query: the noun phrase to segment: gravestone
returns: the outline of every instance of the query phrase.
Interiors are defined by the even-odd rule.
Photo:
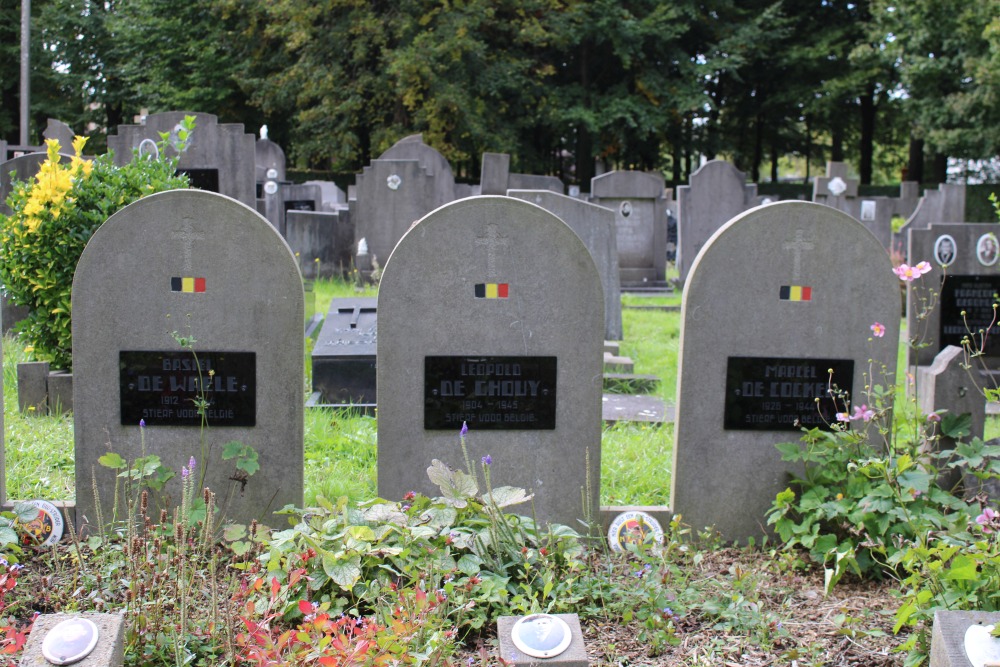
[[[58,140],[61,148],[65,151],[69,151],[75,138],[75,134],[69,125],[61,121],[50,118],[47,121],[47,126],[43,133],[44,140],[53,139]]]
[[[621,301],[616,233],[614,211],[550,191],[530,190],[510,190],[506,195],[534,203],[554,214],[567,224],[582,240],[591,254],[600,275],[604,291],[605,317],[604,337],[608,340],[619,340],[623,338],[621,311]]]
[[[232,494],[226,516],[240,522],[271,520],[268,512],[303,501],[303,295],[301,277],[289,248],[264,217],[228,197],[196,190],[177,190],[150,195],[120,210],[99,228],[82,253],[73,283],[74,419],[78,516],[95,522],[92,474],[101,493],[105,517],[109,517],[115,475],[96,461],[110,449],[132,462],[141,455],[143,445],[179,476],[166,485],[172,502],[179,502],[180,471],[193,454],[207,471],[204,484],[215,491],[221,508]],[[236,472],[232,461],[221,461],[222,444],[236,440],[257,450],[260,469],[242,489],[229,480]],[[208,399],[206,439],[209,461],[199,446],[201,420],[193,401]],[[194,338],[193,351],[180,346],[177,335]],[[140,437],[140,420],[145,421],[145,444]]]
[[[742,541],[765,534],[766,515],[776,494],[788,486],[790,473],[801,475],[802,470],[783,461],[774,444],[799,440],[802,427],[823,427],[848,406],[827,400],[828,382],[848,391],[856,404],[865,403],[864,386],[893,382],[898,336],[900,299],[898,282],[884,248],[858,221],[830,207],[804,202],[780,202],[748,210],[727,223],[709,240],[692,267],[683,293],[671,509],[696,529],[714,525],[724,539]],[[869,340],[874,322],[884,323],[885,337]],[[887,373],[867,378],[870,358]]]
[[[937,190],[926,190],[919,200],[913,213],[907,218],[906,222],[899,231],[900,238],[905,241],[910,230],[927,229],[931,224],[948,223],[960,223],[965,221],[965,211],[966,189],[964,184],[954,184],[944,183],[939,185]],[[911,257],[911,263],[917,262]]]
[[[480,187],[480,195],[506,195],[508,188],[508,182],[510,155],[503,153],[494,153],[484,152],[482,156]]]
[[[255,180],[259,185],[269,180],[281,182],[286,180],[286,159],[284,151],[279,145],[268,139],[263,138],[257,140],[255,144]]]
[[[312,390],[320,394],[319,401],[326,405],[374,405],[376,400],[376,373],[377,303],[375,298],[332,298],[329,310],[312,351]]]
[[[442,494],[423,472],[435,458],[454,468],[465,468],[458,436],[464,422],[468,424],[467,449],[477,471],[482,458],[491,457],[492,486],[518,486],[534,493],[533,506],[514,506],[511,511],[536,514],[539,521],[564,523],[580,531],[583,494],[596,519],[599,488],[602,384],[603,298],[599,274],[582,241],[563,221],[536,205],[512,198],[483,196],[456,201],[425,216],[403,237],[384,268],[378,296],[378,490],[381,497],[394,500],[412,489],[431,495]]]
[[[846,211],[858,220],[877,237],[887,251],[892,248],[892,220],[896,205],[893,199],[886,197],[866,197],[854,200],[850,205],[850,210]]]
[[[528,174],[510,173],[508,176],[507,185],[508,189],[525,190],[546,190],[554,192],[558,194],[565,194],[566,190],[565,184],[556,176]]]
[[[398,241],[414,222],[436,208],[454,199],[455,184],[450,166],[442,155],[422,142],[419,134],[401,140],[363,170],[356,178],[356,199],[351,202],[351,216],[355,229],[354,245],[365,238],[371,255],[383,266]]]
[[[14,181],[28,181],[34,179],[47,157],[47,152],[31,153],[0,163],[0,214],[10,214],[10,209],[6,206],[6,201],[11,192],[11,186]],[[60,153],[61,162],[65,163],[71,159],[70,154]],[[65,151],[66,146],[60,146]]]
[[[936,356],[931,365],[918,367],[917,378],[919,408],[922,415],[930,415],[939,411],[956,416],[968,414],[971,420],[968,436],[960,439],[967,442],[969,438],[983,438],[985,423],[985,398],[967,370],[965,354],[961,347],[947,346]],[[946,489],[953,489],[962,478],[962,470],[950,469],[939,463],[938,485]],[[928,453],[955,449],[956,438],[941,433],[939,438],[925,443],[924,451]]]
[[[171,135],[170,144],[176,146],[176,132],[185,116],[194,115],[196,125],[188,146],[179,158],[178,171],[188,174],[192,187],[229,196],[250,207],[255,206],[255,135],[245,133],[242,124],[220,123],[214,114],[172,111],[148,115],[143,125],[118,125],[117,135],[107,135],[108,149],[114,151],[116,164],[123,165],[133,160],[133,149],[151,150],[150,145],[159,142],[161,131]]]
[[[685,280],[697,254],[716,230],[738,214],[752,207],[757,194],[757,185],[746,183],[746,175],[727,162],[713,159],[702,166],[690,176],[690,185],[677,187],[678,231],[678,270],[680,280]]]
[[[976,333],[989,327],[989,334],[985,339],[984,355],[973,363],[978,368],[981,361],[994,370],[1000,363],[1000,326],[994,321],[993,294],[1000,291],[1000,264],[998,260],[998,242],[1000,226],[994,223],[931,224],[928,229],[912,229],[908,235],[908,256],[912,265],[926,260],[932,269],[918,279],[907,283],[907,330],[911,340],[928,345],[916,350],[908,348],[908,365],[924,366],[931,364],[938,353],[948,345],[960,346],[970,331]],[[936,305],[928,309],[930,294],[930,289],[937,293]]]
[[[850,178],[848,174],[848,166],[846,162],[827,162],[826,176],[816,178],[814,182],[812,202],[823,204],[845,212],[850,212],[851,203],[858,197],[859,180]]]
[[[285,215],[285,238],[293,252],[298,254],[301,259],[301,270],[304,278],[311,279],[322,277],[343,276],[348,273],[352,259],[352,249],[353,229],[350,225],[348,212],[344,210],[334,212],[328,211],[302,211],[288,210]]]
[[[325,181],[312,180],[305,181],[304,185],[316,186],[320,189],[322,205],[322,210],[331,211],[346,209],[347,205],[346,193],[332,181]]]
[[[649,285],[665,280],[667,219],[666,212],[668,198],[663,177],[659,174],[627,171],[612,171],[593,178],[591,182],[591,203],[615,210],[621,286]]]

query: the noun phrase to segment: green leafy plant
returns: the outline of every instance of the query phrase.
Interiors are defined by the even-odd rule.
[[[29,306],[29,315],[19,326],[38,359],[48,361],[61,368],[70,369],[72,362],[71,327],[71,291],[75,268],[85,245],[100,225],[121,208],[146,195],[165,190],[188,187],[188,177],[176,174],[177,158],[137,156],[125,166],[116,166],[110,153],[86,161],[81,155],[86,139],[79,136],[73,143],[74,154],[68,164],[61,163],[59,141],[47,140],[47,157],[33,181],[15,183],[7,202],[11,215],[0,215],[0,281],[15,304]],[[184,138],[178,146],[182,151],[194,127],[194,117],[188,117],[182,125]],[[166,139],[162,138],[159,155],[166,155]]]

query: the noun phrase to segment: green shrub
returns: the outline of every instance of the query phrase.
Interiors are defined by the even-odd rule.
[[[60,164],[58,140],[47,140],[48,155],[34,181],[15,183],[7,202],[11,215],[0,215],[0,280],[14,303],[30,308],[28,318],[18,326],[37,359],[50,362],[56,367],[70,369],[72,361],[71,328],[71,292],[74,272],[83,248],[100,225],[114,213],[143,196],[165,190],[189,187],[187,176],[176,174],[177,158],[135,159],[125,166],[115,166],[111,152],[90,161],[80,157],[86,138],[78,137],[74,142],[74,155],[69,164]],[[193,127],[193,118],[186,121],[180,137],[182,142],[187,140]]]

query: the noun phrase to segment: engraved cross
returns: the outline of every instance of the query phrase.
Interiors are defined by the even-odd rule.
[[[183,218],[178,228],[172,233],[171,238],[179,240],[182,244],[183,268],[185,272],[189,274],[193,272],[192,263],[193,242],[204,240],[204,236],[194,232],[191,218]]]
[[[796,282],[800,279],[801,263],[801,255],[803,251],[814,249],[815,244],[804,240],[804,231],[800,229],[796,231],[795,240],[784,243],[784,249],[793,251],[793,266],[792,279]]]
[[[497,259],[496,255],[497,247],[505,248],[509,245],[509,241],[507,237],[500,236],[496,223],[488,223],[486,237],[477,237],[474,243],[478,246],[486,246],[487,254],[487,277],[490,278],[497,276]]]

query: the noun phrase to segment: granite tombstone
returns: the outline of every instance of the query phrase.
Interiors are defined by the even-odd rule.
[[[600,273],[604,291],[605,313],[605,324],[604,335],[606,339],[614,341],[622,339],[621,296],[615,221],[614,211],[548,190],[509,190],[506,195],[536,204],[556,215],[573,229],[587,247]]]
[[[564,222],[539,206],[509,197],[482,196],[456,201],[425,216],[403,237],[384,268],[378,296],[378,489],[382,498],[401,498],[409,489],[440,495],[422,471],[435,459],[454,468],[465,468],[458,437],[463,424],[468,424],[467,448],[473,462],[491,461],[492,485],[520,487],[534,493],[533,508],[540,521],[564,523],[578,529],[587,507],[596,514],[599,488],[604,307],[599,274],[583,242]]]
[[[685,279],[698,253],[714,232],[736,215],[752,207],[757,194],[757,185],[746,183],[746,175],[727,162],[713,159],[702,166],[690,176],[690,185],[677,187],[678,231],[678,270],[681,281]]]
[[[851,412],[843,400],[834,404],[826,392],[832,384],[848,392],[858,406],[865,401],[864,386],[893,380],[898,338],[899,286],[888,257],[878,240],[855,219],[830,207],[804,202],[779,202],[748,210],[718,230],[699,255],[686,281],[683,295],[671,508],[697,529],[714,525],[727,540],[744,540],[765,534],[766,515],[776,494],[788,486],[790,472],[802,472],[782,461],[775,444],[799,439],[802,427],[827,427],[839,412]],[[884,323],[884,335],[873,339],[871,327],[875,322]],[[869,379],[869,359],[874,359],[873,368],[886,370]]]
[[[175,190],[148,196],[119,211],[97,230],[81,256],[73,283],[74,421],[78,519],[96,520],[91,484],[95,477],[107,517],[113,496],[114,472],[97,464],[98,458],[110,450],[132,462],[145,452],[158,454],[164,464],[178,474],[193,455],[206,485],[216,492],[220,508],[228,505],[227,516],[242,522],[271,519],[268,512],[303,500],[303,288],[294,256],[272,226],[258,213],[228,197],[196,190]],[[261,469],[242,486],[232,462],[220,460],[223,444],[239,440],[257,451]],[[196,405],[205,400],[205,451],[198,444],[203,420]],[[179,474],[165,489],[173,502],[179,501]]]
[[[188,174],[192,187],[229,196],[250,207],[255,206],[255,140],[253,135],[245,133],[243,124],[220,123],[214,114],[173,111],[148,115],[142,125],[118,125],[117,134],[107,136],[108,149],[114,151],[116,164],[126,164],[133,159],[133,150],[147,147],[146,139],[154,144],[160,141],[160,132],[169,134],[168,143],[174,146],[180,124],[186,116],[194,115],[196,126],[187,148],[179,157],[178,171]]]
[[[620,277],[622,286],[651,285],[665,280],[666,257],[667,205],[667,193],[662,175],[644,172],[614,171],[593,178],[591,182],[591,202],[615,211]]]
[[[917,279],[907,282],[907,331],[912,341],[921,345],[918,349],[908,348],[908,364],[918,366],[930,365],[938,353],[948,345],[961,346],[966,337],[984,353],[975,364],[984,363],[995,371],[1000,361],[1000,326],[995,322],[994,295],[1000,291],[1000,266],[996,262],[1000,225],[993,223],[931,224],[927,229],[914,228],[908,232],[908,256],[913,264],[927,261],[930,269]],[[932,290],[937,295],[935,307],[929,307],[933,300]]]

